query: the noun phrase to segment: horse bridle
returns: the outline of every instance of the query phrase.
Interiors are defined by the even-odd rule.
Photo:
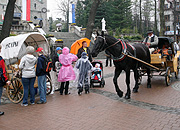
[[[122,51],[120,55],[121,56],[115,57],[113,57],[113,60],[118,61],[119,61],[123,60],[126,56],[127,51],[127,47],[126,44],[122,43],[123,42],[119,40],[113,44],[109,46],[107,44],[105,37],[100,36],[96,36],[99,37],[105,40],[104,41],[105,46],[107,46],[105,49],[103,45],[103,49],[99,51],[102,51],[107,50],[107,49],[112,47],[116,45],[116,44],[120,42],[123,46],[125,46]]]
[[[109,46],[108,45],[106,41],[105,37],[101,36],[96,36],[102,38],[104,41],[105,46],[107,46],[106,48],[102,47],[104,48],[100,51],[108,50],[106,49],[113,47],[115,45],[120,42],[119,40],[113,44]]]

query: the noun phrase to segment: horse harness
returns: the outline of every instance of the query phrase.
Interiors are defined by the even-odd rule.
[[[134,51],[134,55],[133,55],[129,52],[127,48],[127,44],[123,41],[119,39],[118,40],[118,41],[111,45],[105,48],[104,50],[108,50],[107,49],[112,47],[118,43],[120,42],[122,46],[122,51],[120,56],[116,57],[113,56],[113,60],[116,61],[121,61],[125,58],[128,53],[132,56],[136,57],[136,51],[135,47],[129,44],[128,44],[132,49]],[[100,36],[101,37],[103,38],[106,45],[107,45],[106,41],[104,37]]]

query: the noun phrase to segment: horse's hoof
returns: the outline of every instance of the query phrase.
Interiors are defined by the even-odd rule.
[[[130,99],[130,95],[126,95],[125,98],[126,99]]]
[[[124,92],[120,91],[118,92],[117,93],[117,94],[120,98],[123,97],[123,93]]]
[[[147,88],[151,88],[151,84],[149,84],[148,83]]]
[[[138,93],[138,89],[133,89],[133,93]]]

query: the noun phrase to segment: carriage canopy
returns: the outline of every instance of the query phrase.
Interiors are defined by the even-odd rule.
[[[42,47],[44,50],[45,54],[49,54],[49,45],[46,38],[41,34],[36,32],[32,32],[34,33],[21,34],[17,36],[13,36],[5,38],[1,43],[2,47],[1,51],[1,55],[5,61],[13,63],[14,62],[18,60],[16,59],[21,59],[26,53],[26,47],[29,46],[33,46],[36,50],[38,47]]]

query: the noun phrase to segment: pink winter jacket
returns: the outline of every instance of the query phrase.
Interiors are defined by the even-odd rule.
[[[64,82],[72,80],[75,80],[76,76],[75,78],[75,72],[73,71],[73,67],[71,66],[72,62],[77,60],[78,58],[76,55],[69,53],[69,49],[68,47],[64,47],[62,51],[62,53],[59,57],[59,61],[62,65],[62,66],[59,72],[58,77],[58,81],[60,82]]]

